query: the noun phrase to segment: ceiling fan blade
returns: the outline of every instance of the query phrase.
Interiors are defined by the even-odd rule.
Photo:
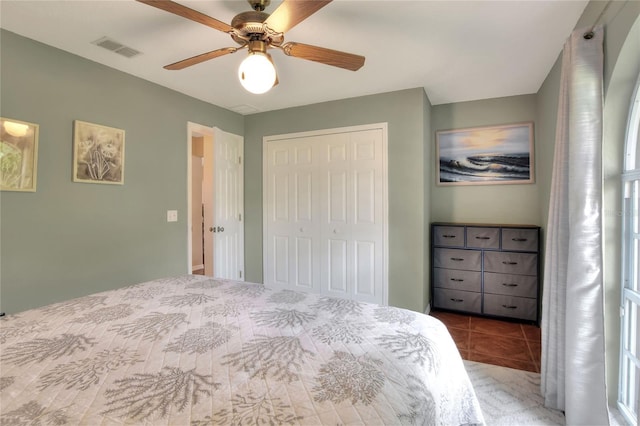
[[[364,65],[365,57],[358,55],[348,53],[320,47],[294,42],[287,42],[281,46],[286,55],[309,60],[354,71],[356,71]]]
[[[280,5],[267,19],[265,23],[269,28],[276,32],[282,33],[286,32],[307,18],[333,0],[284,0]]]
[[[197,11],[169,0],[137,0],[137,1],[177,15],[205,25],[220,31],[228,33],[233,31],[233,27],[223,22]]]
[[[198,64],[208,60],[212,59],[228,54],[236,52],[239,48],[232,47],[228,47],[219,49],[205,53],[183,60],[164,66],[165,69],[170,70],[180,70],[190,66]]]

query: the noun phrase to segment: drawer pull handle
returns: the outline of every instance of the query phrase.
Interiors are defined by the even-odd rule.
[[[506,261],[501,262],[506,265],[517,265],[518,263],[519,262]]]
[[[463,302],[465,300],[461,299],[451,298],[450,300],[457,303]]]
[[[489,240],[490,238],[491,237],[481,236],[477,236],[474,238],[482,240]]]
[[[453,235],[445,234],[444,233],[443,238],[456,238],[456,235]]]
[[[462,279],[452,278],[449,280],[456,282],[461,282],[465,281]]]
[[[511,283],[502,283],[503,286],[510,287],[517,287],[518,285],[519,284]]]
[[[508,305],[504,304],[501,306],[507,309],[517,309],[517,306],[512,305]]]
[[[527,238],[512,238],[512,241],[520,242],[524,242],[528,240]]]
[[[454,261],[464,261],[464,258],[460,258],[452,257],[450,259]]]

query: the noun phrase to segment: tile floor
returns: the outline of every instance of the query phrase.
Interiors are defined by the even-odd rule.
[[[441,311],[432,311],[430,315],[436,317],[446,325],[454,340],[460,352],[463,359],[540,373],[541,334],[540,328],[534,325],[492,319]]]

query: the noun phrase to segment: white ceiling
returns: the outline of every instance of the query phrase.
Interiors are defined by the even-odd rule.
[[[279,84],[265,95],[252,95],[242,88],[237,77],[237,68],[246,54],[246,50],[205,62],[180,71],[163,70],[164,65],[222,47],[237,46],[227,34],[132,0],[99,1],[95,0],[0,0],[0,27],[222,107],[244,113],[259,112],[423,86],[433,105],[533,93],[537,92],[588,2],[584,0],[524,1],[429,1],[335,0],[288,32],[284,41],[295,41],[363,55],[367,58],[364,67],[355,72],[287,56],[277,49],[270,52],[278,70]],[[247,1],[177,0],[182,4],[227,23],[237,14],[251,9]],[[144,53],[130,59],[96,46],[92,42],[105,36]],[[274,0],[265,12],[273,12],[281,0]]]

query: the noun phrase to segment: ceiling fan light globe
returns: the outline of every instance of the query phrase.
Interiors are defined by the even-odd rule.
[[[276,71],[274,66],[268,55],[261,52],[252,52],[241,62],[238,72],[238,76],[243,87],[248,91],[255,94],[260,94],[265,93],[272,88],[276,80]]]

